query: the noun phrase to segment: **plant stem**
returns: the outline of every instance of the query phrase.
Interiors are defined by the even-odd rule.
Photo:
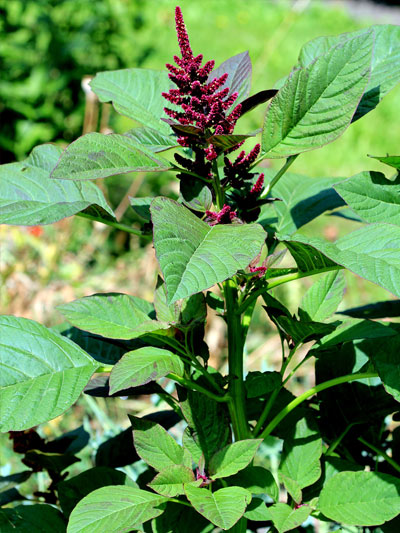
[[[224,204],[224,193],[221,187],[217,159],[215,159],[212,163],[212,167],[214,176],[213,185],[214,190],[216,199],[216,205],[218,210],[221,210]]]
[[[229,402],[229,398],[227,394],[223,396],[217,395],[208,390],[194,382],[188,379],[186,379],[173,373],[170,373],[166,376],[170,379],[180,384],[186,388],[196,390],[202,393],[212,399],[218,402]]]
[[[285,174],[288,169],[293,163],[298,156],[298,154],[296,154],[288,157],[285,164],[283,166],[277,173],[269,183],[266,187],[262,194],[259,198],[263,198],[267,197],[270,193],[272,189],[283,175]]]
[[[138,236],[151,236],[149,235],[141,231],[120,223],[94,216],[84,213],[80,212],[75,215],[104,224],[129,233]]]
[[[324,454],[327,457],[332,455],[337,447],[341,442],[348,432],[353,426],[357,424],[358,423],[350,423],[345,429],[331,444]]]
[[[285,417],[299,405],[306,400],[315,394],[331,387],[356,380],[373,377],[378,377],[378,373],[370,372],[368,373],[359,373],[341,376],[320,384],[308,390],[296,398],[277,414],[260,435],[260,438],[265,439]]]
[[[377,454],[383,457],[396,471],[400,472],[400,465],[389,456],[387,454],[384,450],[382,450],[374,445],[365,440],[363,437],[359,437],[358,440]]]
[[[228,405],[230,413],[235,439],[238,440],[246,439],[249,435],[249,431],[245,407],[245,393],[243,377],[243,353],[244,343],[243,339],[241,317],[237,312],[237,301],[238,297],[236,285],[233,280],[228,280],[224,282],[224,290],[226,306],[226,317],[228,332],[228,353],[229,375],[229,386],[228,386],[230,401]]]
[[[208,184],[210,184],[213,182],[208,178],[206,178],[194,172],[187,169],[181,168],[175,165],[173,165],[169,170],[186,174],[190,175]]]
[[[189,507],[192,508],[192,505],[187,502],[174,498],[169,498],[168,501],[181,504]]]
[[[96,373],[110,373],[112,371],[113,367],[113,365],[101,365],[96,369]]]

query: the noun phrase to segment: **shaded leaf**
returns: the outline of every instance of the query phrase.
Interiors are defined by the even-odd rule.
[[[80,137],[68,146],[61,155],[59,160],[51,174],[51,178],[68,180],[73,179],[82,180],[103,178],[115,175],[136,171],[146,172],[167,170],[172,165],[166,160],[161,158],[142,146],[135,143],[132,138],[117,134],[104,134],[93,132]]]
[[[247,98],[241,102],[241,111],[240,116],[242,116],[259,105],[266,102],[272,98],[279,92],[275,89],[270,89],[268,90],[263,90]]]
[[[94,183],[79,183],[62,180],[50,179],[50,173],[56,164],[63,150],[53,145],[48,144],[35,147],[27,159],[21,162],[2,165],[0,169],[0,224],[28,225],[49,224],[83,211],[94,216],[115,220],[114,213],[108,205],[100,189]]]
[[[205,213],[205,211],[210,209],[212,204],[212,194],[209,186],[200,180],[194,179],[182,179],[180,183],[180,199],[185,206],[196,211]]]
[[[369,155],[369,157],[379,160],[379,161],[388,165],[395,168],[395,169],[400,170],[400,156],[388,156],[390,155],[384,156],[373,156]]]
[[[254,371],[248,373],[246,377],[245,382],[246,394],[247,398],[252,398],[264,395],[274,390],[281,385],[282,380],[281,376],[279,372],[270,372],[272,371],[264,372]]]
[[[246,268],[250,262],[260,250],[265,238],[265,233],[261,226],[252,224],[240,225],[218,225],[211,227],[199,219],[188,210],[179,204],[167,198],[159,197],[152,202],[151,210],[154,229],[154,244],[158,260],[167,286],[168,296],[168,304],[206,289],[232,276],[240,269]],[[177,227],[176,223],[177,219],[180,223]],[[229,241],[229,248],[225,246]]]
[[[153,320],[154,308],[152,304],[140,298],[126,294],[112,293],[103,293],[81,298],[57,307],[69,321],[79,328],[105,337],[117,339],[132,339],[151,332],[168,328],[168,324]]]
[[[24,430],[56,417],[70,407],[77,399],[98,365],[91,357],[78,346],[68,339],[31,320],[8,316],[1,316],[0,322],[2,349],[0,360],[0,384],[2,399],[0,406],[0,431]]]
[[[279,497],[279,488],[271,472],[265,468],[260,466],[248,466],[248,467],[226,480],[230,486],[237,485],[247,489],[250,493],[258,495],[261,494],[267,494],[272,500],[277,501]]]
[[[27,480],[31,476],[33,472],[30,470],[26,470],[21,472],[20,472],[6,476],[0,476],[0,492],[11,489],[17,486]]]
[[[221,76],[226,73],[228,73],[228,77],[226,83],[219,88],[221,90],[226,87],[230,87],[229,95],[235,92],[238,92],[238,98],[235,103],[238,103],[248,96],[250,92],[252,68],[251,61],[248,52],[246,51],[231,57],[225,61],[211,72],[207,81],[209,82],[216,78]]]
[[[386,301],[378,302],[371,304],[367,304],[367,305],[349,309],[336,313],[356,318],[375,319],[391,317],[396,317],[400,316],[400,300],[388,300]]]
[[[262,151],[271,158],[287,157],[291,155],[314,149],[333,141],[342,134],[350,123],[369,80],[374,40],[374,31],[369,31],[339,43],[318,57],[306,67],[295,67],[284,85],[271,103],[267,111],[262,136]]]
[[[141,198],[133,197],[129,197],[130,204],[136,214],[147,222],[151,222],[150,205],[154,198],[152,197],[145,197]]]
[[[50,470],[56,472],[60,472],[64,470],[73,464],[80,461],[80,459],[74,456],[69,454],[55,453],[50,453],[39,450],[30,450],[25,453],[24,460],[35,469],[38,467],[41,469]]]
[[[398,334],[393,336],[383,339],[378,343],[369,341],[370,354],[373,362],[387,392],[393,396],[400,403],[400,335]]]
[[[74,327],[71,327],[60,332],[64,336],[68,338],[80,347],[97,361],[104,364],[114,364],[120,360],[123,354],[129,351],[129,347],[122,344],[116,344],[113,340],[102,337]]]
[[[65,533],[66,527],[62,514],[51,505],[41,504],[34,505],[20,505],[14,508],[0,509],[0,531],[3,533],[14,533],[18,530],[18,533]]]
[[[126,353],[121,359],[112,369],[110,377],[110,392],[112,394],[132,386],[138,386],[143,385],[172,373],[182,376],[184,372],[184,366],[182,360],[175,354],[167,350],[149,346]]]
[[[254,521],[268,521],[273,519],[265,503],[262,499],[258,498],[253,498],[248,506],[244,515],[247,519]]]

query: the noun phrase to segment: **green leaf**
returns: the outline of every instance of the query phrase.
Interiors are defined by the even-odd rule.
[[[261,226],[255,224],[237,225],[218,225],[211,227],[193,214],[183,206],[167,198],[159,197],[152,202],[151,210],[154,229],[154,244],[157,256],[167,287],[169,304],[206,289],[232,276],[240,269],[246,268],[250,262],[259,252],[263,244],[266,235]]]
[[[369,155],[369,157],[371,157],[380,161],[383,163],[395,168],[400,171],[400,156],[373,156]]]
[[[371,172],[362,172],[354,176],[335,185],[335,188],[352,210],[357,214],[365,221],[370,223],[383,222],[388,222],[400,226],[400,176],[394,181],[389,181],[382,173],[370,171]]]
[[[6,476],[0,476],[0,492],[12,489],[25,481],[34,473],[30,470],[26,470],[21,472],[20,472]]]
[[[133,339],[150,332],[169,328],[168,324],[153,320],[154,309],[152,304],[140,298],[125,294],[113,293],[103,293],[81,298],[74,301],[57,307],[64,316],[76,327],[104,337],[116,339]]]
[[[196,211],[204,213],[212,207],[212,194],[209,186],[202,181],[194,178],[186,177],[180,181],[180,196],[179,200],[187,207]]]
[[[29,225],[50,224],[80,212],[85,211],[92,215],[115,220],[113,212],[107,203],[100,189],[94,183],[79,183],[62,180],[50,179],[50,173],[57,162],[62,150],[54,145],[47,144],[35,148],[27,159],[21,162],[8,164],[0,166],[0,224]]]
[[[302,506],[297,509],[292,509],[289,505],[282,503],[278,503],[268,508],[270,514],[274,525],[279,533],[283,533],[299,526],[307,519],[311,512],[311,507],[307,506]]]
[[[70,516],[67,533],[118,533],[122,531],[130,531],[138,528],[142,523],[155,517],[164,512],[158,506],[165,501],[164,497],[133,487],[115,485],[100,488],[89,494],[81,500],[73,510]]]
[[[263,396],[268,393],[274,390],[281,385],[282,380],[280,372],[270,372],[272,371],[264,372],[254,371],[248,373],[246,377],[245,382],[246,394],[247,398],[254,398],[259,396]]]
[[[281,472],[279,472],[279,480],[284,486],[290,496],[294,501],[294,502],[298,503],[302,501],[302,491],[299,483]]]
[[[114,364],[120,360],[123,354],[130,350],[127,346],[121,345],[114,342],[113,340],[92,334],[74,327],[71,327],[60,332],[62,336],[69,338],[97,361],[103,364]]]
[[[93,359],[78,346],[68,339],[31,320],[9,316],[0,316],[0,335],[2,347],[0,358],[0,385],[2,401],[0,403],[0,431],[21,430],[27,429],[56,417],[65,411],[76,401],[98,365]]]
[[[258,498],[253,498],[246,510],[243,516],[250,520],[257,521],[268,521],[273,519],[265,503],[262,499]]]
[[[124,135],[134,140],[135,143],[154,153],[161,152],[177,146],[176,136],[164,134],[152,128],[144,127],[138,127],[128,131]]]
[[[400,403],[400,335],[399,334],[380,340],[380,343],[370,341],[370,351],[374,365],[380,377],[387,392],[393,396]]]
[[[64,533],[67,529],[62,514],[56,509],[50,505],[42,504],[36,504],[34,505],[22,505],[12,508],[0,509],[0,529],[1,533]]]
[[[58,483],[57,488],[60,505],[64,514],[68,517],[78,502],[90,493],[99,488],[112,485],[128,485],[135,486],[135,483],[131,480],[122,472],[106,467],[94,467],[83,472],[78,475]]]
[[[317,249],[307,243],[305,238],[301,243],[297,238],[298,234],[295,234],[295,237],[292,237],[293,240],[285,240],[285,244],[290,252],[301,272],[307,272],[315,270],[327,269],[331,269],[336,266],[339,270],[340,266],[326,256]]]
[[[243,515],[247,505],[251,500],[251,495],[247,490],[240,487],[228,487],[212,492],[204,488],[197,488],[187,485],[185,489],[186,496],[195,509],[202,515],[218,527],[224,530],[231,528]]]
[[[270,219],[271,215],[271,207],[267,205],[264,209],[258,221],[262,225],[266,224],[273,227],[278,234],[285,235],[291,235],[298,229],[311,221],[326,211],[342,206],[344,203],[332,186],[338,182],[338,178],[312,178],[298,174],[286,173],[273,188],[273,194],[281,200],[273,203],[273,208],[277,216],[277,221],[273,223]],[[273,176],[273,172],[269,172],[271,180]]]
[[[181,465],[191,469],[192,463],[190,453],[185,449],[178,445],[172,436],[160,425],[138,417],[129,416],[133,428],[134,444],[136,450],[138,454],[145,462],[156,470],[160,472],[174,465]]]
[[[374,31],[375,38],[371,68],[371,75],[364,94],[358,107],[355,116],[352,120],[356,120],[375,108],[382,99],[400,80],[400,31],[399,26],[391,25],[375,25],[370,28]],[[299,61],[300,65],[306,66],[312,62],[316,57],[327,52],[331,47],[354,37],[364,34],[369,30],[363,29],[355,32],[342,34],[338,36],[320,37],[311,41],[304,46],[300,52]]]
[[[342,271],[332,271],[319,278],[304,295],[300,305],[299,313],[301,317],[306,317],[310,320],[317,321],[322,321],[330,317],[336,310],[342,299],[345,287],[345,281]]]
[[[252,68],[251,60],[247,51],[238,54],[229,58],[211,72],[207,81],[212,81],[213,79],[221,76],[225,73],[228,73],[228,77],[224,85],[220,87],[220,90],[226,87],[230,87],[229,95],[235,92],[238,92],[238,97],[235,103],[236,104],[247,97],[250,93]]]
[[[182,465],[173,465],[162,471],[147,485],[152,489],[159,494],[168,497],[173,497],[184,494],[184,484],[191,483],[196,484],[193,486],[198,486],[202,483],[202,479],[196,482],[192,469]]]
[[[51,178],[68,180],[73,179],[82,180],[104,178],[110,176],[136,171],[147,172],[155,172],[167,170],[171,166],[168,161],[157,156],[152,152],[137,144],[131,138],[117,134],[110,134],[106,135],[94,132],[79,138],[68,146],[61,155],[59,160],[51,174]]]
[[[238,144],[242,141],[254,136],[249,134],[248,135],[238,134],[222,134],[218,135],[212,135],[211,137],[207,138],[207,142],[211,143],[216,147],[223,149],[224,151],[230,149]]]
[[[172,372],[183,377],[184,367],[182,360],[175,354],[170,351],[150,346],[127,352],[113,368],[110,377],[110,393],[113,394],[126,388],[140,386],[163,377]]]
[[[133,68],[128,69],[98,73],[91,82],[90,86],[102,102],[112,102],[117,112],[137,121],[146,126],[167,134],[171,132],[167,124],[160,120],[164,113],[163,110],[166,105],[166,101],[162,96],[161,92],[167,92],[173,86],[166,70],[161,71]]]
[[[312,247],[318,255],[322,255],[350,270],[354,273],[381,286],[396,295],[400,297],[400,227],[388,224],[372,224],[363,227],[340,238],[334,243],[315,238],[308,238],[298,234],[291,238],[291,242],[300,242]]]
[[[209,471],[212,479],[216,479],[231,476],[244,469],[253,459],[263,439],[247,439],[245,440],[237,441],[224,447],[212,456],[209,465]]]
[[[136,214],[141,218],[147,222],[151,222],[150,205],[154,198],[152,197],[147,197],[139,198],[129,197],[130,204]]]
[[[214,401],[203,394],[196,391],[191,391],[178,386],[178,395],[181,409],[190,429],[190,434],[203,453],[207,464],[211,456],[218,450],[224,447],[229,441],[231,433],[230,428],[230,422],[225,404],[223,403]],[[205,387],[205,382],[201,384]]]
[[[265,468],[260,466],[248,466],[248,467],[226,480],[230,486],[235,485],[245,488],[251,493],[257,495],[262,494],[266,494],[275,501],[277,501],[279,497],[279,488],[271,472]]]
[[[390,336],[396,335],[396,331],[390,327],[390,323],[378,322],[377,321],[353,319],[354,320],[348,320],[342,324],[333,332],[327,335],[320,340],[317,346],[324,349],[342,343],[365,338],[379,339]]]
[[[317,481],[321,474],[320,458],[322,453],[322,442],[319,433],[311,419],[302,418],[296,425],[293,434],[289,435],[284,442],[282,457],[279,469],[281,473],[297,482],[301,488],[306,487]]]
[[[319,509],[324,515],[333,520],[347,525],[370,526],[377,526],[397,516],[400,512],[400,480],[392,476],[376,472],[362,472],[341,472],[329,479],[321,492],[319,500]]]
[[[215,528],[210,522],[200,515],[191,507],[169,501],[166,505],[164,513],[155,518],[151,523],[152,529],[152,533],[211,533]]]
[[[400,300],[388,300],[349,309],[336,313],[343,315],[356,318],[375,319],[391,317],[400,317]]]
[[[80,459],[70,454],[64,453],[52,453],[46,452],[39,450],[30,450],[25,453],[25,458],[28,464],[33,468],[33,464],[41,469],[50,470],[60,473],[71,465],[75,463],[80,461]]]
[[[349,125],[367,85],[370,74],[374,37],[373,31],[369,31],[338,44],[317,58],[306,67],[295,67],[284,85],[272,100],[267,112],[262,134],[262,151],[270,158],[281,158],[317,148],[331,142],[341,135]]]

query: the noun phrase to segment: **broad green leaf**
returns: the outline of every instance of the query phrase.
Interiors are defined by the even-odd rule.
[[[164,512],[158,506],[165,501],[164,497],[153,493],[129,486],[114,485],[100,488],[89,494],[80,501],[71,513],[66,533],[118,533],[137,529],[142,523],[155,517]]]
[[[277,503],[268,508],[273,523],[279,533],[283,533],[299,526],[306,520],[312,511],[311,507],[306,505],[295,509],[284,503]]]
[[[206,289],[232,276],[240,269],[246,268],[250,262],[259,252],[263,244],[266,235],[261,226],[255,224],[237,225],[218,225],[211,227],[193,214],[183,206],[167,198],[159,197],[152,202],[151,210],[154,229],[154,244],[157,256],[167,287],[169,304]]]
[[[216,452],[228,444],[231,435],[230,422],[225,403],[215,401],[201,393],[178,387],[178,395],[182,412],[188,424],[190,430],[190,434],[203,453],[207,464],[211,456]],[[201,384],[205,387],[205,382]]]
[[[396,295],[400,297],[400,227],[388,224],[370,224],[339,238],[334,244],[317,238],[308,238],[298,234],[291,238],[291,242],[299,242],[309,245],[318,253],[343,266],[358,275],[381,286]]]
[[[370,172],[362,172],[354,176],[335,185],[336,190],[354,212],[358,215],[365,221],[370,223],[383,222],[388,222],[400,226],[400,176],[394,181],[389,181],[384,174],[372,171]]]
[[[110,393],[113,394],[121,390],[142,385],[158,379],[172,373],[182,376],[184,372],[184,366],[182,360],[175,354],[170,351],[150,346],[127,352],[113,368],[110,377]]]
[[[100,189],[94,183],[81,183],[62,180],[50,179],[50,174],[57,162],[62,150],[54,145],[47,144],[34,148],[32,152],[27,159],[21,162],[8,164],[0,166],[0,224],[30,225],[50,224],[83,211],[92,215],[115,220],[113,212],[107,203]]]
[[[319,250],[305,242],[305,238],[301,243],[299,240],[295,240],[297,235],[290,240],[286,240],[285,243],[290,253],[294,259],[298,267],[301,272],[306,272],[323,269],[330,270],[336,268],[342,268],[322,253]]]
[[[123,354],[130,350],[128,347],[116,343],[112,340],[84,331],[74,327],[71,327],[67,329],[64,328],[60,333],[71,340],[100,363],[105,364],[114,364],[120,360]]]
[[[238,92],[238,98],[234,104],[238,103],[249,95],[251,83],[252,66],[248,51],[237,54],[229,58],[211,72],[207,81],[211,81],[215,78],[219,77],[225,73],[228,73],[228,77],[226,82],[220,89],[220,90],[228,86],[230,90],[229,93]]]
[[[183,447],[187,449],[190,453],[193,461],[197,466],[201,462],[203,454],[201,449],[199,445],[192,436],[190,428],[188,426],[183,433],[182,439],[182,443]]]
[[[342,271],[333,271],[323,275],[313,284],[303,297],[300,306],[299,313],[305,315],[309,320],[318,321],[322,321],[330,317],[336,310],[342,299],[345,287],[345,281]]]
[[[277,216],[277,222],[271,221],[271,207],[266,205],[258,221],[262,225],[266,224],[273,227],[278,234],[287,235],[291,235],[298,229],[314,219],[326,211],[342,206],[345,203],[332,187],[339,180],[336,178],[312,178],[298,174],[288,173],[273,187],[273,195],[281,200],[273,203],[273,209]]]
[[[284,486],[290,496],[294,502],[298,503],[302,501],[302,490],[298,482],[286,475],[279,471],[279,480]]]
[[[383,163],[388,165],[398,170],[400,170],[400,156],[370,156],[372,155],[368,156],[378,160]]]
[[[76,476],[60,482],[57,486],[57,490],[61,508],[64,514],[68,517],[78,502],[90,493],[99,488],[112,485],[128,485],[133,486],[137,485],[122,472],[106,467],[93,467],[81,473]]]
[[[170,166],[169,162],[134,142],[131,138],[117,134],[103,134],[92,132],[79,138],[68,146],[61,155],[57,164],[51,174],[51,178],[68,180],[73,179],[82,180],[104,178],[110,176],[136,171],[147,172],[155,172],[167,170]]]
[[[209,186],[202,181],[188,177],[180,181],[180,201],[187,207],[196,211],[204,213],[212,207],[212,194]]]
[[[172,465],[159,473],[148,485],[151,489],[160,494],[167,497],[173,497],[184,494],[184,484],[191,483],[198,487],[202,483],[202,479],[196,482],[195,477],[191,468],[181,465]]]
[[[383,339],[378,343],[376,342],[370,343],[372,358],[373,362],[386,390],[390,394],[400,403],[400,335],[398,334],[393,336]]]
[[[154,309],[152,304],[140,298],[125,294],[113,293],[103,293],[81,298],[74,301],[57,307],[64,316],[76,327],[104,337],[118,339],[132,339],[151,332],[168,328],[168,324],[153,319]]]
[[[369,28],[373,30],[375,38],[371,68],[371,75],[364,94],[357,109],[355,116],[352,120],[356,120],[375,108],[382,99],[400,80],[400,30],[399,26],[391,25],[376,25]],[[354,37],[364,34],[370,30],[361,29],[355,32],[342,34],[338,36],[320,37],[311,41],[304,46],[300,53],[299,60],[300,66],[307,66],[318,56],[327,52],[331,47],[344,42]]]
[[[144,127],[139,127],[130,130],[123,135],[133,139],[135,143],[154,153],[161,152],[177,146],[176,136],[163,133],[152,128]]]
[[[265,503],[262,499],[258,498],[253,498],[247,508],[245,514],[244,512],[244,517],[250,520],[257,521],[265,521],[272,520],[272,517]]]
[[[262,150],[269,158],[281,158],[317,148],[331,142],[341,135],[350,123],[367,85],[370,74],[374,39],[372,30],[334,46],[305,67],[295,67],[284,85],[272,101],[267,112],[262,134]]]
[[[266,372],[254,371],[248,373],[246,377],[245,382],[246,394],[247,398],[252,398],[264,395],[274,390],[281,385],[282,380],[280,372],[272,372],[270,371]]]
[[[88,354],[70,340],[29,319],[6,316],[1,316],[0,321],[0,335],[2,347],[0,358],[0,390],[1,394],[0,411],[0,431],[24,430],[54,418],[62,413],[76,401],[98,365]]]
[[[187,485],[185,489],[186,496],[196,510],[215,525],[226,531],[233,526],[241,517],[244,513],[247,505],[251,500],[251,495],[247,490],[240,487],[228,487],[212,492],[205,488],[197,488]]]
[[[178,445],[172,436],[160,425],[138,417],[129,416],[133,428],[134,444],[136,450],[138,454],[145,462],[156,470],[160,472],[173,465],[181,465],[191,469],[192,463],[190,453],[185,449]]]
[[[146,126],[167,134],[171,132],[168,125],[159,118],[165,115],[163,110],[167,103],[160,93],[167,92],[173,85],[169,78],[166,70],[161,71],[133,68],[128,69],[98,73],[90,84],[93,90],[102,102],[112,102],[117,112],[130,118]]]
[[[377,526],[397,516],[400,512],[400,480],[392,476],[376,472],[341,472],[329,479],[321,491],[318,508],[321,512],[330,519],[347,525],[370,526]]]
[[[311,419],[302,418],[296,425],[293,434],[289,436],[285,439],[281,461],[279,469],[281,473],[299,484],[300,488],[306,487],[317,481],[321,474],[320,458],[322,453],[322,440]]]
[[[226,446],[214,454],[211,458],[209,466],[210,475],[212,479],[216,479],[231,476],[244,469],[253,459],[263,439],[248,439],[235,442]]]
[[[333,332],[320,339],[318,346],[324,349],[342,343],[364,338],[379,339],[391,336],[396,335],[396,331],[390,327],[390,323],[367,320],[355,319],[350,319],[342,324]]]
[[[43,504],[37,504],[33,505],[22,505],[12,508],[6,508],[0,509],[0,529],[1,533],[64,533],[66,530],[66,525],[63,517],[61,513],[51,505]]]
[[[227,481],[230,486],[235,485],[240,486],[246,489],[251,493],[256,495],[263,494],[267,495],[275,501],[277,501],[279,497],[279,488],[271,472],[265,468],[260,466],[248,466],[248,467],[231,477]]]
[[[242,141],[255,135],[250,134],[244,135],[242,134],[222,134],[218,135],[213,135],[206,140],[215,146],[224,150],[224,151],[229,149],[235,146]]]
[[[377,302],[372,304],[368,304],[364,306],[348,309],[338,312],[337,314],[345,315],[356,318],[375,319],[391,317],[400,317],[400,300],[386,300],[388,301]]]

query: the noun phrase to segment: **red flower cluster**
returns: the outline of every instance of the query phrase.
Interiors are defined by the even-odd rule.
[[[207,210],[206,213],[206,220],[211,227],[217,224],[231,223],[233,219],[237,217],[236,211],[232,211],[231,207],[225,204],[222,209],[218,213]]]
[[[176,27],[179,45],[182,57],[174,56],[174,60],[178,67],[167,63],[166,67],[170,70],[169,77],[178,88],[162,94],[170,103],[182,107],[182,111],[165,108],[165,112],[173,119],[177,120],[180,125],[194,125],[204,131],[214,129],[213,134],[231,133],[240,115],[241,105],[237,105],[230,114],[226,114],[238,97],[238,93],[234,92],[230,96],[228,87],[221,89],[227,80],[228,74],[226,73],[221,76],[208,81],[215,64],[213,60],[207,62],[202,66],[203,54],[194,56],[192,51],[180,7],[176,7],[175,14]],[[178,140],[181,143],[188,143],[186,138]]]

